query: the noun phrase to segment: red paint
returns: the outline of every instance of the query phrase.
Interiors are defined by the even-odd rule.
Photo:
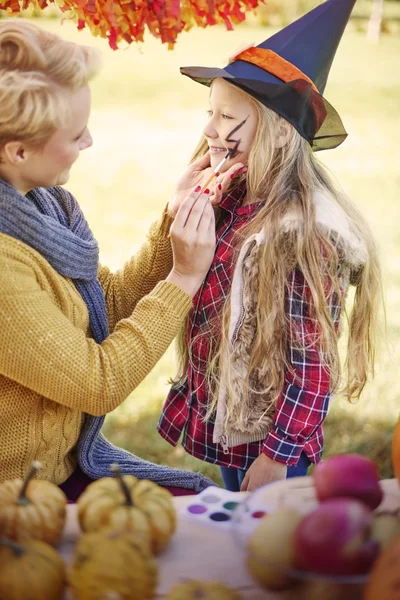
[[[252,518],[259,519],[263,517],[267,514],[265,511],[257,511],[252,514]]]

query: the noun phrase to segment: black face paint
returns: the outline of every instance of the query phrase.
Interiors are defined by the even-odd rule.
[[[227,154],[225,155],[225,159],[231,158],[235,157],[238,153],[238,151],[237,150],[241,140],[239,139],[235,144],[235,146],[227,151]]]
[[[241,139],[237,140],[236,139],[232,139],[231,136],[237,132],[246,122],[250,115],[247,116],[242,122],[231,131],[225,139],[225,141],[231,143],[233,142],[235,144],[234,147],[229,149],[227,154],[226,157],[232,158],[236,157],[239,152],[238,153],[238,148],[241,142]]]

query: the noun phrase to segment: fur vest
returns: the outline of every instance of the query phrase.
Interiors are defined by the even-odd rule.
[[[231,315],[229,329],[229,349],[221,361],[221,376],[213,438],[214,443],[220,443],[226,451],[230,447],[265,439],[271,426],[275,410],[276,394],[256,392],[268,388],[268,370],[262,366],[252,376],[247,401],[243,396],[243,385],[248,369],[251,346],[255,336],[257,304],[256,306],[259,264],[258,258],[260,246],[265,242],[264,231],[247,238],[241,249],[234,271],[231,294]],[[317,226],[335,243],[341,258],[340,283],[345,292],[351,280],[351,276],[362,268],[367,258],[367,248],[351,228],[350,220],[341,208],[332,199],[320,192],[315,192],[313,199],[315,205]],[[288,212],[282,223],[282,233],[293,231],[299,226],[298,216]],[[228,414],[227,408],[227,388],[226,383],[228,368],[234,402]]]

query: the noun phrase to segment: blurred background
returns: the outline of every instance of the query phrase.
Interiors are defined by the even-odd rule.
[[[103,69],[92,84],[93,108],[90,125],[95,145],[82,153],[73,170],[68,187],[77,197],[100,244],[102,262],[117,270],[141,244],[152,221],[158,218],[171,195],[175,182],[185,168],[205,124],[209,90],[180,75],[179,67],[185,65],[224,66],[231,54],[247,43],[260,43],[275,31],[318,4],[315,0],[266,0],[266,4],[229,33],[224,27],[196,28],[180,35],[173,51],[147,34],[144,43],[113,51],[104,39],[95,38],[86,30],[78,32],[74,23],[62,19],[57,9],[51,8],[38,18],[33,10],[24,12],[24,18],[36,18],[41,26],[74,41],[94,45],[102,49]],[[387,329],[378,358],[376,378],[366,387],[359,402],[351,404],[339,397],[333,398],[326,422],[325,455],[342,452],[360,452],[376,460],[384,477],[392,477],[390,451],[391,435],[400,410],[400,209],[400,0],[358,0],[334,61],[325,95],[341,115],[350,137],[336,150],[319,153],[318,157],[331,171],[342,187],[368,218],[375,233],[382,262],[387,316]],[[180,446],[173,448],[158,435],[156,427],[161,408],[169,389],[168,379],[175,374],[174,349],[172,345],[154,370],[119,408],[107,417],[104,432],[112,442],[154,462],[200,471],[220,483],[218,468],[190,457]]]

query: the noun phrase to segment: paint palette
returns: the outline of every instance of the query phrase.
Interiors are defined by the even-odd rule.
[[[193,497],[190,503],[180,509],[180,517],[200,524],[220,529],[227,529],[231,528],[235,515],[241,506],[244,498],[237,493],[231,492],[221,488],[212,487],[205,490],[198,495]],[[254,511],[249,517],[256,523],[265,513],[264,509]]]
[[[197,495],[192,497],[191,502],[180,510],[180,517],[201,524],[222,529],[230,528],[234,511],[242,500],[236,496],[239,494],[215,487],[210,487]]]

